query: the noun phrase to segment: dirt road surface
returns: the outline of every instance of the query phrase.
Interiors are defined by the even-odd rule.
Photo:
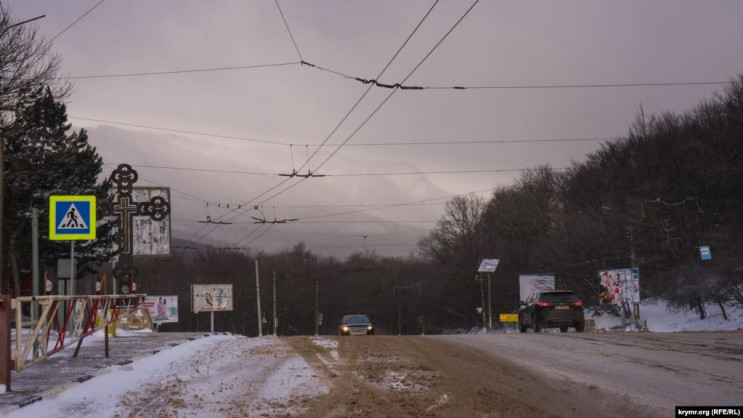
[[[472,417],[593,416],[612,417],[673,416],[676,405],[743,405],[743,333],[671,334],[507,334],[464,336],[420,337],[382,336],[338,339],[337,354],[307,338],[296,337],[283,339],[314,367],[327,383],[330,391],[307,404],[305,415],[323,417],[384,417],[411,416]]]

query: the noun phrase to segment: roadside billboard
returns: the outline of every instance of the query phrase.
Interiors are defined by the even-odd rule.
[[[636,267],[631,269],[605,270],[599,272],[601,290],[600,295],[602,303],[624,304],[640,303],[639,275],[639,271]]]
[[[147,296],[145,299],[144,305],[148,310],[151,319],[153,323],[178,323],[178,295],[173,295],[171,296]]]
[[[191,286],[192,302],[192,311],[195,313],[202,312],[229,311],[233,310],[232,284],[200,284]]]
[[[534,273],[530,274],[523,274],[519,275],[520,299],[522,301],[526,300],[530,294],[536,291],[546,291],[555,289],[555,277],[553,273]]]
[[[132,219],[132,254],[139,256],[169,256],[171,241],[171,225],[169,213],[162,215],[162,219],[158,220],[153,219],[152,211],[162,210],[151,203],[153,198],[160,198],[158,202],[163,203],[170,202],[170,187],[134,187],[132,191],[132,201],[137,204],[138,210]]]

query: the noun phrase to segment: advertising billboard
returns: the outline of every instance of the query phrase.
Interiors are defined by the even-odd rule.
[[[625,304],[636,303],[640,303],[639,271],[636,267],[629,269],[607,270],[599,272],[601,290],[600,294],[602,303]]]
[[[154,220],[149,214],[145,213],[138,209],[138,213],[132,218],[132,254],[138,256],[170,256],[171,230],[170,216],[166,215],[162,220]],[[143,204],[147,204],[152,198],[157,197],[163,198],[165,202],[170,202],[170,189],[167,187],[134,187],[132,193],[132,200],[141,208]]]
[[[178,323],[178,298],[175,294],[171,296],[147,296],[145,300],[144,305],[148,310],[151,319],[153,323]]]
[[[551,273],[533,273],[531,274],[523,274],[519,275],[520,295],[520,300],[523,301],[527,299],[530,294],[536,291],[547,290],[555,290],[555,276]]]
[[[233,310],[232,284],[200,284],[191,286],[192,300],[192,311],[195,313],[202,312],[229,311]]]

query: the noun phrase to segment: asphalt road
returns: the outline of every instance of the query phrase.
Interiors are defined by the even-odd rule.
[[[566,393],[566,402],[581,402],[588,396],[610,397],[618,400],[628,408],[638,409],[643,414],[658,416],[673,416],[674,406],[691,405],[743,405],[743,332],[728,333],[618,333],[516,334],[469,336],[462,338],[455,336],[433,337],[437,340],[477,350],[491,357],[507,361],[539,376],[545,384],[582,389],[582,391]],[[606,415],[627,416],[622,410],[608,411],[602,408]]]

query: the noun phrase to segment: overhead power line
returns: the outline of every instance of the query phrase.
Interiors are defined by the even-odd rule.
[[[171,192],[180,194],[192,200],[203,203],[209,203],[205,199],[198,197],[176,189],[170,188]],[[157,182],[151,180],[141,176],[139,176],[139,179],[159,187],[170,187]],[[119,166],[119,164],[104,163],[104,165],[113,169]]]
[[[709,85],[729,85],[735,82],[731,80],[725,81],[684,81],[676,82],[594,83],[546,84],[498,85],[474,85],[428,86],[408,85],[403,82],[393,83],[384,83],[378,80],[381,75],[376,78],[369,79],[344,73],[303,60],[291,32],[287,26],[288,30],[298,54],[300,57],[300,61],[263,64],[174,70],[152,71],[145,71],[125,73],[78,75],[71,76],[67,79],[76,80],[118,78],[171,75],[228,71],[265,68],[298,65],[310,67],[348,79],[354,80],[370,86],[390,89],[411,90],[421,91],[426,90],[526,90],[549,89],[620,88],[647,87],[700,86]],[[63,31],[50,40],[50,42],[63,33]]]
[[[369,87],[354,104],[330,133],[317,148],[298,169],[300,172],[330,139],[349,117],[373,87]],[[384,73],[399,54],[426,19],[440,0],[436,0],[428,11],[389,61],[379,75],[378,78]],[[249,200],[246,204],[252,203],[281,186],[293,177],[287,177],[284,181],[271,187],[257,196]],[[308,179],[310,177],[305,177],[297,182],[292,184],[259,203],[259,205],[285,192]],[[227,220],[230,220],[245,213],[244,211],[235,215]]]
[[[162,166],[130,163],[130,165],[135,167],[142,168],[169,170],[181,171],[202,172],[228,174],[253,175],[256,176],[276,176],[276,173],[260,172],[255,172],[236,170],[229,170],[211,169],[188,167],[184,167]]]
[[[732,84],[732,81],[699,81],[697,82],[674,82],[628,83],[582,84],[565,84],[543,85],[505,85],[483,86],[433,86],[419,88],[423,90],[465,90],[488,89],[492,90],[501,89],[565,89],[588,88],[613,88],[636,87],[653,87],[676,86],[716,85],[723,85]]]
[[[79,80],[90,79],[115,78],[149,76],[170,75],[176,74],[199,73],[223,71],[241,70],[263,68],[297,65],[301,64],[301,62],[286,62],[282,63],[277,63],[253,65],[205,68],[199,69],[188,69],[178,70],[160,71],[144,72],[126,73],[91,75],[70,76],[69,79]]]
[[[405,81],[396,83],[384,83],[378,80],[379,77],[371,79],[346,74],[321,66],[304,62],[301,64],[348,79],[354,80],[360,83],[382,88],[406,90],[415,90],[419,91],[426,90],[502,90],[511,89],[515,90],[530,89],[568,89],[591,88],[616,88],[649,87],[688,86],[711,85],[726,85],[733,84],[735,81],[698,81],[676,82],[648,82],[626,83],[582,83],[560,84],[534,84],[512,85],[476,85],[470,86],[464,85],[440,86],[408,85]]]
[[[401,84],[404,84],[436,50],[448,37],[454,30],[464,19],[479,2],[479,0],[475,0],[471,6],[466,11],[432,48],[408,74],[402,81]],[[361,125],[348,136],[346,140],[342,143],[320,164],[316,168],[317,171],[323,166],[340,151],[341,148],[352,139],[359,130],[369,121],[394,94],[399,88],[394,88],[391,92],[369,116],[363,121]],[[382,74],[381,74],[376,78],[380,78]]]
[[[395,140],[389,140],[386,142],[363,142],[349,143],[344,146],[362,146],[366,147],[377,146],[412,146],[435,145],[468,145],[477,144],[538,143],[561,142],[592,142],[624,140],[628,137],[620,136],[609,136],[607,137],[559,138],[531,139],[525,139],[521,140],[515,139],[473,140],[469,139],[463,140],[417,141],[407,139]],[[243,141],[291,147],[297,142],[291,143],[251,138],[234,136],[164,127],[158,127],[147,125],[90,118],[86,117],[68,116],[69,119],[73,119],[87,121],[117,125],[168,132],[188,134],[217,138]],[[319,147],[323,145],[310,144],[306,144],[305,147]]]
[[[89,9],[82,15],[49,40],[48,42],[52,42],[53,41],[63,34],[68,30],[75,25],[84,18],[96,8],[106,0],[101,0]]]
[[[217,138],[228,139],[267,144],[280,145],[287,146],[291,144],[280,142],[242,137],[231,136],[209,133],[169,128],[157,127],[145,125],[121,122],[73,116],[68,116],[69,119],[81,120],[102,123],[125,126],[169,132],[205,136]]]
[[[389,140],[386,142],[354,142],[346,144],[345,146],[363,146],[367,147],[376,146],[412,146],[435,145],[461,145],[484,144],[529,143],[568,142],[597,142],[604,141],[623,140],[628,138],[621,136],[611,136],[609,137],[560,138],[530,139],[519,140],[515,139],[473,140],[469,139],[463,140],[421,141],[416,141],[407,139],[401,140]],[[147,125],[90,118],[87,117],[67,116],[71,119],[125,126],[146,129],[168,132],[187,134],[232,140],[236,140],[291,147],[302,140],[291,143],[251,138],[234,136],[164,127],[158,127]],[[323,144],[307,144],[306,147],[319,147]]]
[[[513,169],[491,169],[469,170],[451,170],[429,171],[390,172],[370,173],[356,173],[334,174],[326,174],[327,177],[358,177],[381,176],[415,175],[425,175],[448,174],[470,174],[485,173],[508,172],[522,172],[531,170],[534,168],[517,168]],[[552,170],[566,170],[566,168],[552,168]]]
[[[411,202],[399,203],[395,204],[379,205],[375,207],[333,213],[329,214],[300,218],[297,221],[304,223],[308,220],[324,218],[341,215],[361,213],[376,210],[407,206],[415,204],[425,203],[440,200],[448,200],[460,195],[450,195],[442,197],[425,199]],[[475,194],[493,190],[492,188],[488,188],[468,193],[466,194]]]
[[[280,6],[278,0],[275,0],[275,3],[290,37],[297,53],[299,58],[302,62],[304,61],[298,47],[293,35]]]
[[[339,146],[315,168],[315,172],[323,166],[339,152],[341,148],[353,138],[358,132],[389,100],[397,90],[395,87],[390,93],[372,112]],[[470,12],[480,0],[476,0],[471,6],[434,46],[403,80],[402,83],[406,82],[443,42]],[[369,87],[342,120],[320,146],[314,152],[308,159],[305,165],[312,159],[327,142],[369,92],[372,86]],[[436,5],[439,1],[437,0],[429,10],[410,36],[406,40],[402,46],[388,63],[377,78],[380,78],[407,43]],[[300,181],[289,186],[260,203],[261,204],[282,194],[306,180],[305,178]],[[300,170],[305,166],[303,165]]]
[[[248,242],[242,245],[246,247],[255,242],[268,232],[272,228],[274,224],[269,224],[267,228],[266,228],[257,236]],[[237,242],[232,246],[236,246],[244,241],[247,237],[245,237]],[[260,228],[263,225],[259,225]],[[254,230],[255,231],[258,229]]]
[[[398,56],[425,21],[437,5],[440,0],[436,0],[403,43],[393,55],[376,78],[380,78],[385,73],[392,63]],[[357,107],[359,104],[367,95],[371,90],[372,86],[370,85],[337,125],[319,146],[299,169],[300,171],[312,159],[329,140]]]
[[[416,175],[449,174],[470,174],[483,173],[506,172],[520,172],[532,170],[533,168],[488,169],[462,170],[411,171],[403,172],[340,173],[330,173],[319,175],[313,173],[305,174],[289,174],[262,172],[255,172],[235,170],[205,169],[201,168],[162,166],[148,165],[132,163],[131,166],[142,168],[161,169],[170,170],[227,174],[233,174],[263,176],[277,176],[306,178],[311,177],[358,177],[381,176]],[[233,205],[239,209],[241,209],[237,206],[245,206],[245,203]],[[552,168],[552,170],[564,170],[567,168]]]
[[[357,221],[304,221],[300,220],[301,223],[308,224],[354,224],[377,223],[435,223],[440,221],[438,220],[379,220]]]
[[[526,140],[463,140],[459,141],[455,140],[431,141],[406,141],[361,143],[350,143],[345,146],[412,146],[435,145],[475,145],[498,144],[540,143],[559,142],[599,142],[606,141],[623,140],[627,139],[626,137],[617,136],[613,137],[579,138],[524,139]]]

